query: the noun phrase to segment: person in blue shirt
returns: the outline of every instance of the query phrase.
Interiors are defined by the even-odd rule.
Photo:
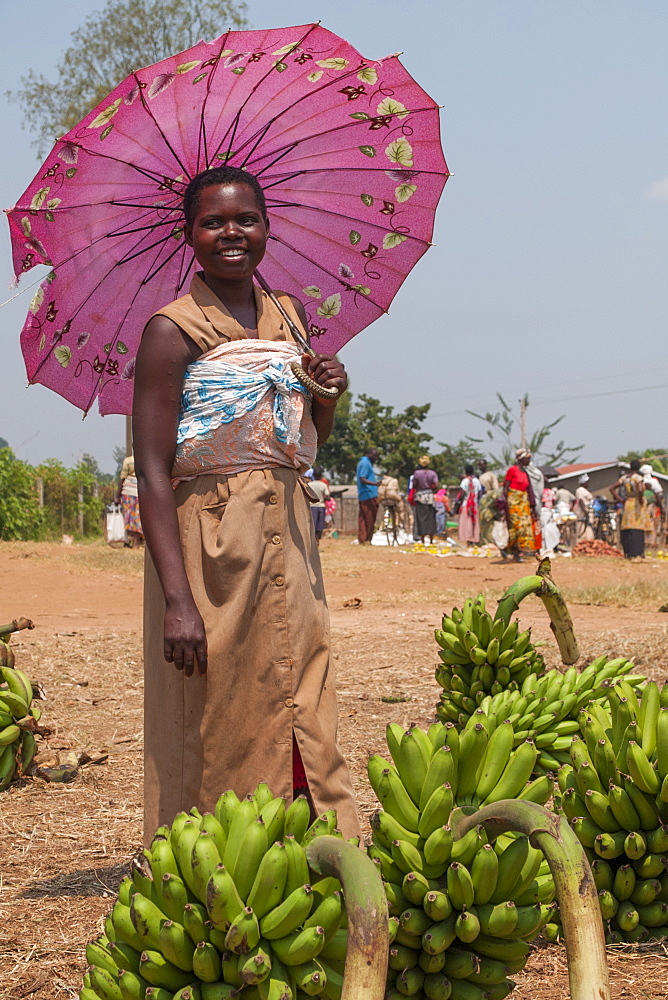
[[[378,486],[380,482],[377,478],[372,464],[378,460],[378,450],[371,446],[358,463],[356,473],[359,509],[358,520],[358,538],[359,544],[371,543],[379,503],[378,494]]]

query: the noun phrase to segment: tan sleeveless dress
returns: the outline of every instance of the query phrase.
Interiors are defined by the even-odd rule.
[[[329,648],[329,619],[306,485],[296,469],[274,467],[233,475],[204,474],[176,486],[175,495],[186,574],[206,629],[209,665],[206,677],[186,677],[163,659],[164,598],[153,564],[147,554],[144,595],[145,708],[145,837],[148,842],[159,825],[171,822],[176,813],[195,805],[210,812],[221,792],[231,787],[242,797],[265,779],[274,793],[292,799],[292,738],[296,736],[316,811],[337,808],[340,828],[347,837],[360,834],[350,775],[336,742],[338,715]],[[173,320],[205,353],[226,340],[245,338],[245,332],[197,275],[188,294],[158,312]],[[267,294],[255,288],[259,339],[292,340],[287,326]],[[288,296],[280,297],[296,323],[300,322]]]

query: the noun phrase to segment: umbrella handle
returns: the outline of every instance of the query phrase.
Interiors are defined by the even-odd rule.
[[[320,385],[310,376],[306,372],[299,362],[295,361],[290,363],[290,367],[297,380],[315,396],[325,399],[332,400],[338,398],[339,394],[338,389],[331,389]]]
[[[299,347],[307,354],[314,358],[315,353],[274,292],[256,269],[255,276],[259,284],[269,296],[287,324],[294,339]],[[295,361],[289,364],[297,380],[315,396],[324,399],[333,400],[339,397],[339,391],[335,389],[330,389],[320,385],[306,373],[302,365]]]

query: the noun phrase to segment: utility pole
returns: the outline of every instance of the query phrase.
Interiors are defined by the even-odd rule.
[[[125,451],[126,457],[130,457],[133,453],[132,430],[132,418],[128,414],[125,418]]]
[[[521,447],[526,450],[526,416],[527,398],[526,395],[519,401],[521,409]]]

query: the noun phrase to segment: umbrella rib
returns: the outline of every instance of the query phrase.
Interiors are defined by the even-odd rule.
[[[351,287],[348,282],[344,281],[339,274],[335,274],[308,255],[296,248],[281,237],[271,233],[269,238],[277,242],[318,269],[322,273],[335,280],[344,287]],[[370,302],[382,313],[388,313],[388,310],[381,305],[370,295],[363,295],[364,300]]]
[[[285,203],[284,207],[299,208],[309,211],[319,212],[326,215],[345,220],[360,225],[360,219],[354,217],[343,213],[332,211],[328,209],[297,203]],[[382,226],[375,222],[370,220],[363,220],[365,226],[370,226],[385,233],[390,233],[394,232],[406,238],[423,244],[427,247],[431,245],[431,241],[414,235],[410,233],[404,233],[386,226]],[[270,207],[278,207],[274,205]]]
[[[144,176],[149,180],[155,182],[163,182],[166,176],[165,174],[160,174],[139,166],[127,160],[93,149],[85,147],[78,147],[84,152],[89,155],[100,158],[106,159],[112,162],[121,164],[128,167]],[[176,157],[179,167],[181,162]]]
[[[104,273],[98,282],[76,307],[69,319],[72,320],[78,315],[97,290],[110,276],[120,262],[114,261],[111,265]],[[31,379],[31,383],[35,382],[35,377],[49,359],[60,341],[55,341],[51,346],[43,359],[39,362]],[[74,253],[68,258],[53,268],[55,272],[57,267],[61,267],[74,259],[86,249],[105,238],[102,235],[86,247],[84,247]],[[90,403],[88,408],[85,412],[90,408]]]
[[[202,145],[204,150],[204,163],[208,166],[209,162],[208,155],[208,146],[205,119],[205,112],[209,97],[211,93],[211,89],[214,77],[220,65],[221,57],[230,34],[230,28],[225,33],[218,52],[218,56],[213,69],[207,81],[207,91],[202,105],[200,117],[200,125],[198,141],[197,168],[197,172],[201,172],[201,161]]]
[[[362,69],[368,67],[368,63],[363,60],[356,67],[344,73],[339,74],[303,96],[275,115],[259,132],[265,132],[269,128],[285,114],[303,101],[320,94],[324,90],[329,88],[357,73]],[[244,165],[257,147],[262,138],[262,134],[255,140],[259,133],[255,133],[240,148],[237,152],[242,151],[248,143],[254,143],[253,148],[243,161]],[[269,75],[268,73],[255,87],[251,93],[254,93]]]
[[[179,293],[182,289],[185,283],[187,277],[193,265],[195,260],[194,256],[191,256],[188,262],[187,267],[183,267],[186,261],[185,252],[181,264],[180,275],[177,282],[175,291]]]
[[[139,91],[139,95],[144,109],[151,119],[162,138],[166,146],[170,151],[183,172],[189,177],[190,173],[184,165],[155,117],[149,107],[144,95],[142,86],[136,72],[132,74],[137,84]]]
[[[368,124],[368,119],[363,120],[354,120],[317,133],[313,133],[307,136],[292,140],[283,147],[278,147],[270,152],[270,156],[284,148],[288,153],[303,143],[333,135],[344,130],[353,128]],[[432,107],[426,107],[413,110],[410,114],[419,114],[436,110]],[[392,169],[402,169],[401,164],[396,164]],[[264,172],[268,167],[263,167],[260,172]],[[249,162],[247,157],[244,161],[244,165]],[[261,160],[262,156],[257,159]]]
[[[151,280],[172,260],[174,256],[181,251],[185,251],[186,244],[184,243],[178,245],[173,251],[169,253],[165,259],[160,261],[157,267],[146,276],[142,280],[140,284],[145,285]],[[118,263],[126,263],[126,261],[122,261]]]
[[[238,109],[231,123],[222,137],[213,155],[213,158],[217,157],[222,147],[229,137],[226,156],[229,159],[242,112],[248,103],[262,85],[275,71],[275,67],[273,65],[258,82],[253,87],[242,104]],[[305,34],[296,42],[291,51],[293,51],[301,45],[309,35],[318,25],[318,23],[312,23],[308,28]],[[268,129],[273,122],[270,120],[268,124]],[[211,162],[207,157],[207,164]]]

